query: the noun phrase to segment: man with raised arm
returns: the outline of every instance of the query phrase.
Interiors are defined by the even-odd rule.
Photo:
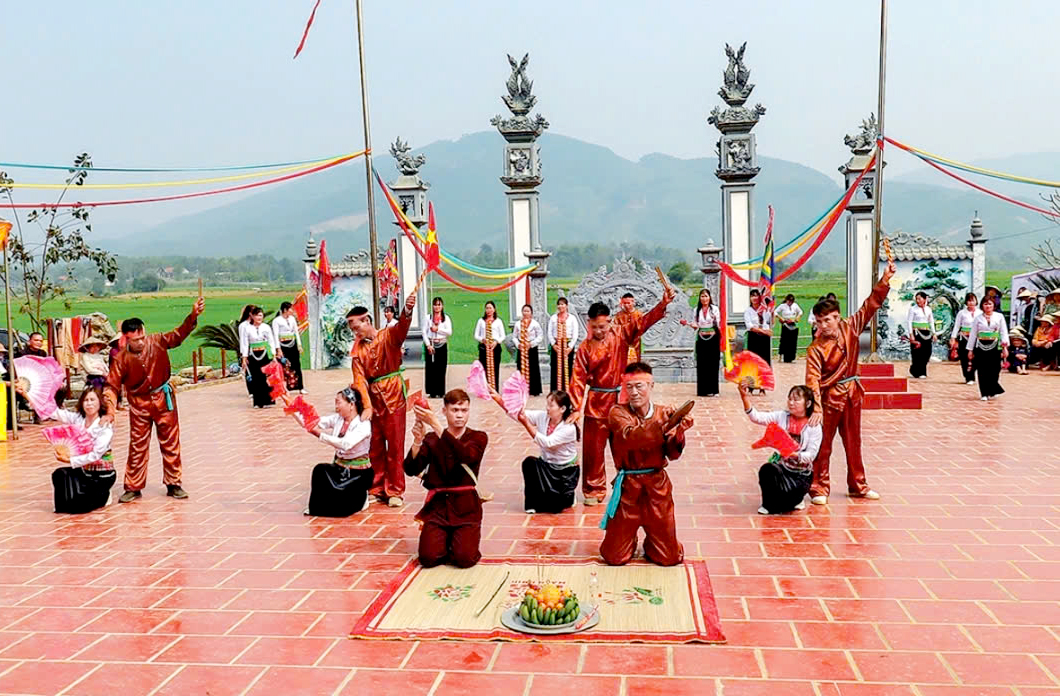
[[[838,430],[846,451],[848,492],[850,496],[876,500],[881,496],[867,485],[861,449],[861,415],[864,390],[857,376],[860,334],[872,317],[881,307],[890,289],[889,282],[896,269],[892,260],[881,278],[859,310],[847,319],[841,317],[838,303],[833,299],[820,300],[813,308],[817,330],[814,340],[807,349],[805,383],[814,393],[815,403],[822,405],[809,418],[809,425],[823,425],[823,441],[813,464],[813,476],[810,490],[811,502],[817,505],[826,505],[830,489],[829,466],[834,438]]]
[[[347,323],[355,338],[351,352],[352,387],[361,393],[365,409],[361,416],[362,421],[372,419],[372,432],[369,456],[374,474],[370,495],[392,507],[402,507],[405,488],[405,478],[402,466],[405,455],[406,403],[407,385],[403,375],[403,344],[407,336],[416,299],[415,294],[410,294],[406,300],[403,311],[394,326],[375,329],[368,308],[361,306],[355,307],[347,313]]]
[[[607,420],[611,408],[617,404],[624,371],[629,361],[629,349],[638,343],[641,337],[648,329],[665,316],[667,306],[676,295],[668,285],[659,303],[647,313],[621,326],[612,325],[609,306],[601,302],[592,303],[588,311],[588,335],[577,349],[570,392],[576,414],[575,419],[584,413],[582,472],[584,503],[590,506],[598,504],[606,497],[607,487],[604,453],[605,445],[609,439]],[[588,386],[589,394],[585,399],[585,390]]]

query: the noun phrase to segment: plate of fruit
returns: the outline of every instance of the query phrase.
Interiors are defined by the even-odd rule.
[[[575,593],[568,588],[561,588],[550,583],[538,588],[532,586],[526,591],[519,604],[505,612],[502,617],[502,622],[505,626],[522,632],[544,634],[574,632],[587,629],[598,623],[599,618],[597,613],[590,614],[583,610]]]

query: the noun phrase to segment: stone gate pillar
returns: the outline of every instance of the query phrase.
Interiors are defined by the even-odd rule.
[[[869,295],[873,286],[873,220],[875,204],[875,168],[866,171],[878,134],[876,118],[872,113],[869,118],[863,121],[859,134],[845,136],[844,143],[853,151],[850,160],[838,169],[844,176],[845,187],[849,188],[861,173],[865,171],[858,190],[851,199],[847,209],[846,231],[847,253],[846,314],[852,313]]]
[[[701,271],[704,275],[703,282],[703,287],[710,291],[712,301],[716,306],[719,302],[721,276],[720,267],[717,262],[722,259],[724,249],[716,245],[713,239],[708,239],[705,247],[700,247],[697,251],[701,256]]]
[[[538,261],[541,265],[531,278],[531,295],[536,317],[543,327],[547,326],[547,307],[545,284],[547,273],[546,261],[550,253],[541,249],[539,225],[539,194],[537,187],[542,183],[540,149],[535,141],[550,124],[539,114],[528,116],[537,99],[532,93],[533,84],[526,74],[529,58],[527,54],[518,62],[509,55],[511,74],[506,83],[507,93],[502,99],[512,114],[511,119],[496,115],[490,121],[505,139],[501,181],[507,188],[508,248],[510,265],[517,266]],[[522,305],[526,303],[525,283],[518,283],[509,290],[509,318],[511,325],[520,318]],[[540,299],[541,307],[534,302]]]
[[[767,110],[759,103],[752,110],[744,106],[755,85],[748,83],[750,72],[743,62],[746,41],[736,52],[726,43],[728,65],[723,74],[723,84],[718,93],[728,106],[724,110],[716,106],[711,112],[707,122],[722,132],[717,144],[718,168],[715,173],[722,182],[722,242],[726,262],[741,262],[753,257],[755,229],[754,220],[754,178],[760,171],[757,160],[755,135],[750,132]],[[749,288],[734,283],[728,297],[729,323],[740,323],[743,312],[749,304]],[[740,271],[747,278],[747,271]]]
[[[320,325],[321,304],[319,287],[313,283],[311,277],[320,250],[311,233],[306,243],[304,260],[305,280],[305,286],[307,294],[307,305],[309,321],[309,355],[310,369],[324,369],[328,364],[324,361],[323,344]]]
[[[428,220],[428,208],[427,191],[431,185],[420,177],[419,170],[426,162],[424,154],[410,155],[411,147],[398,136],[389,151],[396,161],[400,176],[388,184],[393,192],[398,204],[409,220],[426,232]],[[400,277],[401,305],[406,295],[415,285],[423,266],[423,261],[409,240],[400,229],[400,225],[395,221],[399,242],[397,246],[398,254],[397,263]],[[417,293],[417,303],[405,344],[406,356],[416,358],[422,355],[423,320],[430,310],[429,282],[425,280]]]
[[[985,293],[986,279],[986,246],[987,240],[984,236],[983,223],[976,212],[970,226],[970,236],[969,245],[972,251],[972,284],[971,291],[981,300]],[[1016,302],[1012,301],[1013,308]]]

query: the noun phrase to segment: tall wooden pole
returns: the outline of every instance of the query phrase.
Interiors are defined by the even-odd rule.
[[[879,277],[879,248],[882,235],[881,227],[883,194],[883,171],[884,165],[882,147],[882,139],[884,135],[885,109],[886,59],[887,37],[887,0],[881,0],[878,84],[878,144],[876,153],[875,172],[874,211],[872,257],[872,275],[874,287]],[[877,358],[878,336],[878,326],[877,315],[873,314],[871,325],[870,344],[870,355]],[[848,298],[848,310],[854,306],[863,298]]]
[[[8,336],[7,344],[9,388],[7,406],[8,411],[4,418],[11,418],[12,440],[18,440],[17,399],[15,392],[16,370],[14,362],[14,329],[12,320],[9,284],[10,278],[6,241],[3,248],[6,321]]]
[[[373,322],[376,327],[380,327],[379,307],[380,303],[379,290],[377,237],[374,198],[374,190],[369,107],[363,34],[362,0],[356,0],[358,51],[359,56],[361,95],[364,133],[365,164],[369,235],[372,275],[372,312]]]

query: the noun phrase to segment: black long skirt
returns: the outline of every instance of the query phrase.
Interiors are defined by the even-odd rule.
[[[536,347],[532,347],[527,350],[528,356],[529,390],[529,396],[539,396],[542,392],[542,383],[540,371],[539,354],[539,349]],[[516,364],[517,368],[521,369],[521,351],[516,350]]]
[[[448,347],[446,343],[435,347],[433,356],[425,348],[424,357],[425,376],[424,378],[426,395],[430,398],[442,398],[446,392],[446,379],[448,355]]]
[[[932,354],[933,340],[927,340],[919,339],[919,346],[915,347],[910,344],[910,349],[911,363],[909,372],[911,376],[918,378],[922,376],[927,376],[927,367]]]
[[[283,356],[288,362],[288,368],[293,375],[293,379],[289,379],[287,385],[288,390],[293,391],[299,391],[304,389],[302,370],[300,363],[300,355],[297,344],[290,346],[281,346],[281,352]],[[285,373],[289,370],[285,369]]]
[[[524,510],[533,510],[539,513],[559,513],[573,506],[581,468],[575,464],[563,467],[557,467],[537,457],[526,457],[521,464],[524,481]]]
[[[961,366],[963,379],[966,383],[975,381],[976,367],[973,361],[968,358],[967,340],[964,336],[960,336],[957,340],[957,347],[958,355]]]
[[[493,374],[494,389],[500,391],[500,382],[499,378],[500,374],[501,347],[498,343],[493,349],[494,375]],[[487,367],[486,357],[486,348],[481,342],[478,349],[478,358],[484,369]]]
[[[54,494],[54,507],[56,513],[83,514],[106,506],[111,487],[116,483],[116,472],[112,470],[94,471],[86,471],[81,468],[61,467],[53,470],[52,479]]]
[[[796,357],[799,332],[798,326],[788,329],[786,324],[781,324],[780,333],[780,338],[778,352],[783,362],[788,363],[794,362]]]
[[[762,507],[774,514],[790,512],[801,502],[809,491],[812,479],[812,471],[796,472],[789,469],[779,462],[770,461],[764,464],[759,470],[759,480],[762,497]]]
[[[760,356],[767,364],[771,364],[771,337],[757,332],[747,331],[745,337],[746,349]]]
[[[977,348],[974,351],[974,361],[978,377],[978,383],[981,396],[988,397],[1000,395],[1006,391],[999,385],[999,379],[1001,368],[1001,350],[997,348],[990,350],[984,350]]]
[[[559,383],[559,374],[560,358],[557,349],[550,349],[550,356],[551,373],[550,378],[550,388],[552,392],[557,390],[568,391],[573,377],[574,349],[567,354],[567,366],[564,385]]]
[[[270,362],[270,358],[266,355],[259,359],[252,353],[248,358],[248,371],[250,375],[250,386],[254,407],[262,407],[275,404],[270,395],[271,389],[267,382],[266,376],[263,372],[263,367]]]
[[[308,512],[312,516],[341,518],[350,516],[363,510],[373,478],[372,468],[356,469],[344,467],[334,463],[320,463],[315,466],[312,473]]]
[[[695,345],[697,384],[697,396],[702,397],[717,395],[719,391],[719,373],[720,333],[716,331],[708,340],[697,336]]]

